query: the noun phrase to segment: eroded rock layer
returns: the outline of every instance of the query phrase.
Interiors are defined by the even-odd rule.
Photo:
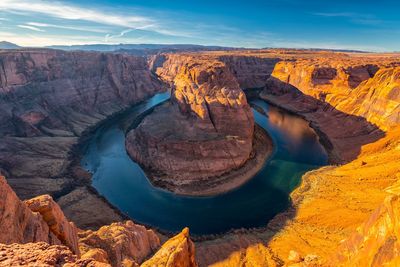
[[[266,51],[224,52],[157,56],[150,67],[171,84],[180,72],[183,79],[171,113],[188,121],[203,117],[202,130],[213,129],[205,95],[191,92],[192,87],[199,87],[204,76],[190,70],[179,72],[193,60],[223,63],[242,87],[265,87],[261,95],[264,99],[304,116],[319,133],[322,141],[330,151],[331,160],[345,165],[324,167],[306,174],[300,187],[291,194],[292,206],[285,212],[277,216],[262,229],[238,230],[210,240],[196,242],[196,257],[200,266],[272,266],[276,265],[315,266],[374,264],[398,264],[398,204],[396,184],[400,177],[400,156],[399,101],[398,90],[399,84],[398,55],[352,54],[305,51]],[[118,55],[105,55],[94,53],[70,53],[38,50],[32,51],[0,53],[1,111],[0,173],[9,175],[9,181],[19,195],[28,198],[44,193],[61,196],[72,187],[76,189],[58,200],[68,216],[86,228],[121,220],[121,216],[107,205],[84,184],[74,187],[78,177],[86,181],[91,177],[78,168],[65,172],[70,163],[68,152],[84,130],[109,115],[157,91],[159,82],[155,80],[144,60]],[[4,179],[0,186],[0,211],[4,216],[0,216],[1,243],[49,242],[24,245],[1,245],[0,262],[22,264],[16,253],[35,260],[34,255],[47,255],[48,244],[62,244],[40,212],[33,212],[6,186]],[[109,234],[90,232],[100,242],[88,246],[84,236],[81,253],[84,260],[108,265],[113,263],[110,255],[125,255],[123,242],[133,242],[135,227],[128,227]],[[163,252],[158,253],[148,262],[152,265],[163,266],[169,262],[193,266],[194,250],[187,238],[181,236],[178,241],[174,239]],[[80,261],[68,248],[64,247],[55,249],[55,259],[62,263]],[[150,81],[143,88],[145,94],[130,92],[138,81]],[[154,251],[149,248],[135,251],[145,258],[140,251]],[[108,244],[115,243],[119,245],[108,250]]]
[[[190,240],[189,233],[189,229],[185,227],[182,232],[167,241],[153,257],[141,265],[143,267],[164,266],[162,267],[196,267],[198,266],[195,259],[195,248],[194,243]]]
[[[79,245],[83,258],[97,257],[102,251],[106,252],[106,260],[114,266],[133,266],[141,263],[150,255],[157,250],[160,245],[160,241],[156,234],[151,230],[146,229],[144,226],[134,224],[132,221],[127,221],[123,223],[115,223],[102,227],[96,231],[89,230],[79,233]]]
[[[149,69],[146,58],[123,55],[86,52],[68,52],[38,49],[34,50],[0,51],[0,173],[7,176],[8,182],[20,197],[24,199],[30,198],[43,194],[49,194],[57,198],[64,195],[63,202],[68,204],[67,216],[74,219],[80,227],[97,227],[123,218],[111,208],[91,190],[86,187],[90,182],[90,176],[78,166],[71,168],[74,158],[70,153],[84,132],[109,116],[145,99],[164,89],[163,85]],[[92,204],[100,205],[103,212],[93,215]],[[92,214],[83,219],[79,214]],[[76,213],[73,207],[79,207],[80,212]],[[70,203],[70,199],[74,199],[72,209]]]
[[[272,103],[304,116],[319,133],[321,140],[327,147],[332,161],[346,163],[342,166],[329,166],[308,173],[303,177],[302,185],[291,194],[293,205],[289,210],[273,219],[264,230],[246,231],[238,231],[216,240],[196,243],[198,259],[201,266],[213,265],[218,266],[235,266],[248,257],[256,266],[266,264],[267,260],[255,255],[249,256],[254,247],[262,246],[256,250],[268,251],[277,264],[294,264],[294,266],[336,266],[331,259],[341,240],[348,238],[360,224],[367,220],[376,207],[380,205],[387,195],[384,189],[394,184],[399,178],[399,133],[397,120],[399,100],[395,92],[399,82],[397,73],[398,63],[389,55],[359,55],[322,54],[318,55],[287,56],[281,55],[284,60],[277,64],[266,84],[261,97]],[[367,230],[358,232],[356,243],[352,244],[348,252],[339,247],[339,253],[345,254],[344,266],[356,266],[358,259],[379,263],[394,263],[395,245],[389,246],[392,228],[398,229],[386,219],[382,219],[388,226],[384,236],[373,232],[380,223]],[[382,218],[394,218],[394,209],[380,209]],[[346,261],[352,254],[354,261]],[[359,240],[371,240],[364,243]],[[378,218],[374,215],[370,218]]]
[[[142,165],[149,171],[150,177],[158,185],[165,187],[162,183],[167,183],[174,186],[168,188],[175,192],[190,194],[190,190],[182,191],[179,187],[186,184],[215,178],[243,166],[250,157],[252,150],[254,127],[254,118],[245,96],[234,77],[224,63],[217,61],[202,60],[188,57],[180,64],[173,79],[174,88],[172,92],[171,102],[159,107],[151,114],[135,129],[128,134],[126,142],[127,150],[131,157]]]
[[[59,206],[53,200],[50,196],[44,195],[22,202],[8,185],[4,177],[0,176],[0,266],[48,266],[105,267],[109,266],[118,267],[125,267],[138,266],[155,253],[160,246],[160,240],[154,231],[129,221],[116,223],[102,227],[95,231],[90,230],[81,231],[76,228],[73,223],[67,221]],[[161,249],[151,261],[151,266],[196,266],[195,258],[194,245],[190,239],[188,229],[185,229],[182,233],[166,242]]]

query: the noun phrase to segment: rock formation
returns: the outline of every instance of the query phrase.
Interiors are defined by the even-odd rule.
[[[287,211],[277,216],[263,228],[239,230],[207,240],[196,242],[196,259],[199,266],[282,265],[306,266],[398,264],[398,188],[396,184],[400,178],[399,79],[398,55],[356,54],[306,51],[270,50],[191,53],[156,56],[150,68],[145,59],[122,55],[44,50],[0,52],[0,173],[7,176],[9,182],[21,197],[28,199],[44,193],[54,196],[69,218],[85,229],[122,221],[123,217],[90,189],[90,176],[73,163],[69,153],[83,132],[108,116],[161,90],[161,83],[149,69],[153,70],[166,82],[174,86],[172,103],[160,107],[127,138],[139,138],[166,158],[168,149],[188,151],[194,147],[215,161],[209,163],[214,173],[223,172],[215,159],[220,159],[231,169],[251,155],[251,121],[243,118],[250,111],[239,87],[264,87],[261,97],[270,102],[304,116],[316,130],[329,151],[331,162],[344,164],[324,167],[304,174],[302,183],[291,195],[292,205]],[[164,244],[159,252],[152,256],[157,244],[154,233],[130,222],[113,224],[95,231],[81,231],[79,243],[81,259],[71,251],[76,243],[69,237],[73,230],[48,196],[22,202],[6,183],[4,178],[0,178],[0,244],[0,265],[19,265],[33,261],[53,266],[55,261],[73,266],[106,266],[122,263],[150,266],[196,266],[193,244],[185,231]],[[197,143],[175,143],[163,131],[145,132],[160,122],[175,136],[195,136]],[[237,151],[233,160],[226,160],[220,147],[225,142],[231,145],[227,151]],[[171,157],[172,163],[158,165],[170,171],[179,171],[178,158]],[[147,150],[139,144],[132,148],[162,162],[151,149]],[[214,136],[201,150],[204,136]],[[230,126],[238,124],[245,130],[238,132]],[[204,173],[195,170],[197,177],[205,177]],[[133,152],[132,158],[141,158]],[[34,204],[31,210],[26,203]]]
[[[121,223],[115,223],[102,227],[96,231],[88,230],[78,232],[73,223],[68,222],[60,208],[49,195],[44,195],[22,202],[8,185],[4,177],[0,176],[0,232],[0,266],[77,266],[98,267],[113,266],[117,267],[124,266],[137,266],[154,253],[160,247],[160,240],[154,231],[128,221]],[[152,265],[161,266],[165,263],[172,264],[167,266],[195,266],[194,255],[194,245],[190,240],[187,228],[183,232],[165,243],[162,249],[151,261]]]
[[[110,267],[110,265],[99,262],[92,259],[85,259],[79,260],[77,256],[72,253],[67,247],[59,245],[50,245],[44,242],[35,242],[37,243],[17,244],[6,245],[4,244],[0,244],[0,266],[9,267],[29,266],[52,267]]]
[[[162,267],[196,267],[198,266],[195,260],[195,247],[193,243],[189,237],[189,229],[185,227],[182,232],[167,241],[153,257],[141,265],[143,267],[164,266]]]
[[[321,140],[329,150],[331,161],[347,163],[341,166],[329,166],[308,173],[303,177],[301,186],[291,194],[293,208],[279,215],[270,222],[265,230],[231,233],[220,239],[196,243],[198,261],[201,266],[213,264],[226,266],[238,264],[238,259],[249,257],[245,251],[258,246],[265,248],[272,254],[277,263],[306,265],[311,264],[329,265],[332,251],[336,250],[340,241],[347,238],[361,223],[367,219],[375,208],[380,205],[387,195],[383,190],[398,180],[400,154],[398,149],[399,141],[398,122],[393,122],[393,118],[397,118],[399,101],[395,93],[398,82],[396,59],[370,56],[364,57],[330,54],[329,56],[319,55],[306,56],[298,55],[292,57],[280,56],[285,60],[277,64],[265,86],[261,96],[270,102],[304,116],[319,133]],[[252,260],[262,266],[266,261],[254,256]],[[373,255],[379,255],[379,251],[373,248],[364,256]],[[292,250],[299,258],[294,259]],[[324,70],[318,70],[322,65]]]
[[[114,223],[110,225],[102,227],[96,231],[92,231],[90,230],[79,233],[79,245],[83,258],[94,258],[101,261],[106,261],[110,263],[114,266],[134,266],[141,263],[160,246],[160,241],[156,234],[152,230],[148,230],[143,226],[134,224],[132,221],[127,221],[123,223]]]
[[[8,185],[4,177],[0,175],[0,210],[1,214],[0,219],[0,243],[10,244],[13,243],[24,243],[44,241],[53,244],[61,244],[57,237],[53,235],[48,226],[39,213],[31,211],[25,203],[21,202],[12,189]]]
[[[351,235],[348,239],[341,243],[336,256],[331,262],[336,266],[398,266],[400,262],[400,250],[399,233],[400,227],[399,223],[400,213],[400,201],[398,195],[392,195],[387,197],[379,208],[375,210],[368,220],[358,228],[356,232]]]
[[[37,212],[41,214],[43,219],[49,227],[51,232],[61,241],[61,243],[69,247],[75,254],[79,256],[79,253],[77,233],[78,229],[75,227],[74,223],[68,221],[64,214],[56,202],[48,195],[43,195],[32,199],[26,200],[25,203],[33,212]]]
[[[186,190],[181,188],[190,184],[211,182],[217,177],[242,167],[250,157],[252,152],[254,125],[253,115],[245,97],[236,80],[227,67],[222,62],[216,61],[200,60],[189,58],[179,68],[173,80],[174,86],[171,98],[172,102],[156,108],[154,112],[145,118],[141,124],[127,135],[126,144],[129,155],[147,169],[151,180],[155,184],[178,193],[191,194],[191,189]]]
[[[17,50],[15,51],[0,51],[0,173],[7,176],[8,182],[20,198],[26,199],[45,194],[58,198],[64,195],[63,202],[70,204],[71,198],[76,199],[66,212],[68,218],[78,216],[75,220],[79,226],[96,227],[122,219],[121,215],[117,213],[102,199],[85,186],[90,185],[90,175],[71,166],[75,160],[73,156],[80,137],[92,127],[109,116],[145,99],[166,88],[150,70],[145,58],[126,55],[88,52],[67,52],[47,49]],[[102,211],[94,216],[92,206],[93,204],[101,206]],[[76,207],[80,209],[79,213],[73,212]],[[91,214],[82,219],[81,214]]]

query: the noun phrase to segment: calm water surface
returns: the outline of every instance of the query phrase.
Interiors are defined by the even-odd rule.
[[[189,226],[192,234],[209,234],[220,233],[235,228],[264,226],[272,217],[286,209],[290,203],[289,194],[299,183],[302,175],[309,170],[317,168],[327,163],[327,154],[318,141],[316,134],[303,119],[271,106],[261,100],[250,101],[264,111],[260,113],[253,108],[256,122],[268,132],[274,141],[275,149],[274,153],[259,173],[246,184],[235,190],[225,194],[213,197],[189,197],[177,196],[168,192],[155,188],[151,185],[140,167],[130,159],[126,152],[124,144],[125,138],[125,132],[135,118],[155,105],[168,99],[169,95],[167,93],[157,95],[147,101],[136,106],[129,111],[127,116],[122,116],[109,122],[97,130],[90,141],[82,159],[82,165],[93,174],[92,185],[110,202],[131,217],[134,221],[154,226],[167,231],[180,231],[184,226]]]

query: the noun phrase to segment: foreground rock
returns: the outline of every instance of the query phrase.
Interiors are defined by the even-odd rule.
[[[400,200],[398,195],[393,195],[387,197],[382,205],[369,217],[367,221],[363,224],[346,240],[340,245],[336,256],[331,262],[336,266],[398,266],[400,263],[400,227],[399,223],[400,213]]]
[[[47,224],[39,213],[31,211],[25,203],[21,202],[14,192],[9,186],[3,176],[0,176],[0,243],[10,244],[13,243],[24,243],[44,241],[53,244],[62,244],[57,238],[49,229]]]
[[[195,247],[193,243],[189,237],[189,228],[184,228],[181,233],[170,239],[165,243],[164,243],[160,249],[152,258],[145,262],[140,266],[145,267],[152,267],[156,266],[169,267],[196,267],[198,266],[195,260]]]
[[[143,226],[134,224],[131,220],[124,223],[114,223],[108,226],[104,226],[95,232],[90,230],[79,233],[79,246],[82,254],[82,258],[94,258],[97,260],[110,263],[115,267],[124,266],[135,266],[140,263],[160,247],[160,241],[156,234],[152,230],[148,230]]]
[[[4,177],[0,176],[0,266],[105,266],[124,267],[137,266],[152,255],[160,247],[160,239],[153,230],[148,230],[143,226],[135,224],[130,220],[123,223],[115,223],[102,227],[96,231],[88,230],[77,233],[77,229],[74,224],[68,221],[60,208],[49,195],[44,195],[22,202],[8,185]],[[183,233],[167,242],[164,250],[177,256],[176,262],[189,262],[194,259],[194,246],[189,237],[187,228]],[[186,249],[183,255],[179,254],[181,249]],[[171,247],[178,251],[171,251]],[[163,258],[157,258],[160,262]]]
[[[25,49],[16,51],[0,51],[0,58],[0,139],[0,173],[7,176],[8,182],[20,198],[26,199],[45,194],[49,194],[56,198],[69,193],[75,188],[90,185],[90,175],[76,172],[69,167],[75,162],[70,153],[84,132],[104,119],[163,90],[163,83],[150,71],[145,57],[87,52],[68,52],[46,49]],[[96,227],[123,219],[105,201],[92,192],[74,191],[72,198],[81,193],[81,206],[97,205],[102,212],[95,215],[99,222],[94,224],[92,214],[86,216],[81,213],[68,213],[69,218],[74,220],[79,227]]]
[[[5,267],[15,267],[24,266],[33,267],[37,266],[44,267],[110,267],[110,265],[95,261],[94,259],[79,260],[77,256],[72,253],[67,247],[59,245],[50,245],[44,242],[37,242],[39,243],[16,244],[8,245],[0,244],[0,266]]]
[[[127,135],[126,145],[129,155],[146,169],[153,184],[181,194],[201,194],[201,190],[196,190],[196,183],[206,184],[210,182],[215,182],[223,175],[241,168],[253,154],[253,148],[254,118],[245,96],[234,77],[224,63],[217,61],[205,61],[189,58],[179,68],[173,80],[174,88],[171,102],[159,107],[136,128]],[[226,189],[222,187],[219,193],[232,189],[232,185]],[[204,185],[204,194],[208,193]]]
[[[80,252],[78,246],[77,229],[73,223],[67,220],[58,204],[48,195],[43,195],[32,199],[26,200],[25,203],[33,212],[37,212],[41,214],[43,219],[49,227],[51,232],[61,241],[61,243],[69,247],[75,254],[79,256]]]

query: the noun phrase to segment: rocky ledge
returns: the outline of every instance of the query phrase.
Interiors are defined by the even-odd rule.
[[[4,177],[0,176],[0,266],[47,266],[82,267],[86,266],[97,267],[113,267],[150,266],[197,266],[195,259],[195,247],[189,236],[189,229],[185,229],[179,234],[167,241],[160,247],[161,242],[156,232],[129,221],[114,223],[102,227],[96,230],[81,230],[68,220],[56,202],[48,195],[42,195],[25,201],[21,201],[7,183]]]
[[[173,88],[171,101],[155,109],[139,126],[128,133],[126,141],[126,147],[129,154],[133,159],[143,166],[153,184],[178,194],[191,195],[210,195],[217,194],[231,190],[241,185],[255,174],[263,165],[266,159],[272,153],[272,141],[262,129],[254,126],[253,114],[244,94],[235,78],[225,64],[217,60],[208,60],[194,59],[182,64],[179,68],[173,81]]]

